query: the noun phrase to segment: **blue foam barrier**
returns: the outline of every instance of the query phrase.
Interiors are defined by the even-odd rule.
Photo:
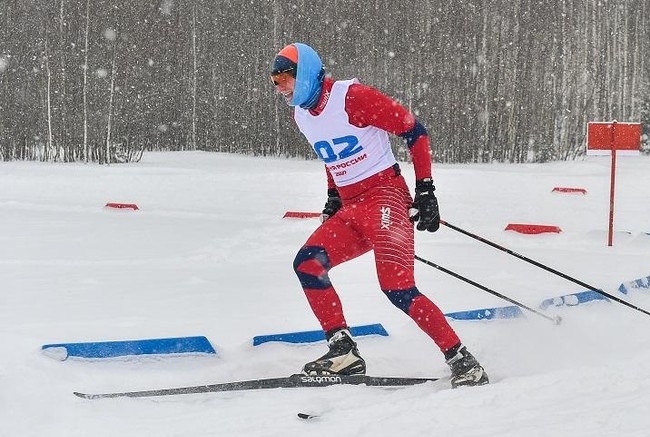
[[[539,308],[544,310],[552,306],[574,306],[592,301],[599,300],[610,301],[607,297],[595,291],[585,291],[551,298],[542,301]]]
[[[635,289],[650,289],[650,276],[638,279],[620,284],[618,291],[626,295],[630,290]]]
[[[504,307],[488,308],[464,311],[443,314],[447,317],[456,320],[479,320],[502,319],[509,319],[523,317],[524,315],[521,309],[517,306],[508,306]]]
[[[253,347],[267,342],[307,343],[317,342],[325,340],[325,334],[323,330],[315,330],[313,331],[305,331],[266,335],[256,336],[253,339]],[[372,335],[388,336],[388,333],[381,324],[373,324],[369,325],[355,326],[349,328],[353,337]]]
[[[202,336],[187,337],[152,339],[98,342],[49,344],[41,346],[44,354],[63,361],[69,357],[90,358],[108,358],[135,355],[144,355],[157,354],[155,355],[190,353],[197,353],[216,354],[215,350],[206,337]]]

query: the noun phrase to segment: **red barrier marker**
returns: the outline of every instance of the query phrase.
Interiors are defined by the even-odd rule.
[[[136,204],[118,203],[114,203],[110,202],[105,205],[105,207],[109,208],[124,209],[128,209],[137,210],[139,209],[137,205]]]
[[[553,233],[560,233],[561,230],[558,226],[550,225],[524,224],[508,224],[504,230],[511,230],[519,233],[528,234]]]
[[[288,211],[284,214],[283,218],[316,218],[320,217],[321,213],[315,212],[302,212],[292,211]]]
[[[560,187],[559,187],[554,187],[556,188],[553,188],[552,192],[571,193],[578,193],[586,195],[587,194],[587,190],[583,188]]]

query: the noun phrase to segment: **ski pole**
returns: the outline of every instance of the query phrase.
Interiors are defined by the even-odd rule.
[[[489,293],[527,310],[551,321],[558,326],[562,320],[561,316],[552,317],[548,316],[515,300],[493,290],[459,274],[443,267],[433,262],[415,255],[415,259],[421,262],[437,269],[452,276]]]
[[[451,229],[477,240],[497,249],[516,257],[533,265],[579,285],[607,297],[612,300],[628,307],[650,316],[650,312],[647,311],[620,298],[588,284],[534,260],[531,259],[514,251],[506,248],[498,244],[446,222],[441,220],[441,224]]]

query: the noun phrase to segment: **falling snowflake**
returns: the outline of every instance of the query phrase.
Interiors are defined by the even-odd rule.
[[[103,35],[106,39],[110,41],[114,41],[116,39],[117,33],[114,29],[110,28],[108,28],[104,30]]]
[[[165,15],[170,15],[172,11],[173,5],[173,1],[171,0],[163,0],[161,4],[160,9],[161,13]]]

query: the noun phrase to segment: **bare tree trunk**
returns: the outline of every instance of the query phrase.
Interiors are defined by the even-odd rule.
[[[47,90],[46,94],[47,104],[47,115],[48,137],[48,141],[44,155],[44,160],[47,161],[52,157],[56,156],[54,148],[52,125],[52,115],[51,92],[51,71],[49,65],[49,44],[48,42],[47,27],[45,33],[45,51],[44,58],[47,80]]]
[[[85,162],[89,162],[88,132],[88,69],[89,33],[89,6],[90,0],[86,0],[86,10],[85,33],[84,59],[83,72],[83,153]]]
[[[111,131],[112,125],[113,105],[115,90],[116,64],[117,44],[117,40],[115,40],[115,45],[114,45],[112,62],[110,86],[109,101],[107,123],[106,146],[106,152],[105,161],[108,166],[111,162]]]
[[[273,8],[273,17],[272,38],[273,44],[277,44],[279,37],[278,21],[281,13],[281,7],[279,3],[283,0],[274,0],[272,8]],[[276,134],[275,135],[275,149],[276,153],[280,153],[282,149],[280,142],[281,135],[280,128],[280,117],[278,104],[276,97],[276,101],[274,105],[274,119],[273,121]]]
[[[193,61],[192,91],[192,150],[197,150],[197,82],[198,78],[197,65],[197,33],[196,26],[197,6],[194,2],[193,13],[193,28],[192,39]]]
[[[57,157],[59,157],[59,152],[63,150],[63,161],[74,160],[74,158],[70,159],[66,150],[70,150],[68,128],[66,120],[67,111],[66,98],[66,59],[65,54],[67,47],[65,47],[65,42],[66,38],[64,24],[64,6],[65,0],[60,0],[59,17],[59,37],[61,42],[59,45],[60,54],[59,52],[60,62],[61,80],[59,96],[59,108],[61,129],[59,131],[59,135],[58,139],[59,147],[57,147]]]

